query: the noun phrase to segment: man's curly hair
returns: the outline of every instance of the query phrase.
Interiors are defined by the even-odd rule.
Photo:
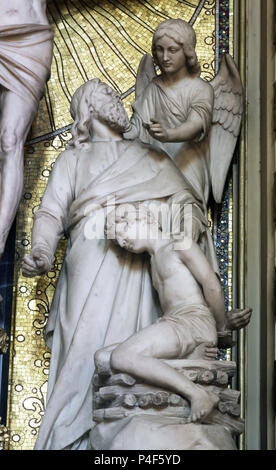
[[[125,132],[129,127],[130,123],[120,97],[119,93],[100,80],[96,78],[86,82],[77,89],[73,96],[71,101],[70,112],[74,122],[71,130],[72,138],[68,145],[69,148],[84,148],[88,146],[91,139],[91,131],[93,134],[93,116],[102,120],[110,127],[120,133]],[[104,102],[98,98],[104,96]]]

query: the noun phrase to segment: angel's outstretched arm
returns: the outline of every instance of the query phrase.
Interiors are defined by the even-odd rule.
[[[159,122],[152,120],[152,124],[150,127],[149,132],[152,137],[162,142],[175,142],[200,141],[205,137],[209,130],[212,119],[214,96],[214,91],[212,87],[205,82],[193,79],[189,95],[182,95],[181,89],[174,93],[174,102],[171,98],[169,92],[167,92],[166,100],[171,103],[170,106],[172,110],[172,113],[175,112],[179,115],[183,114],[183,122],[181,117],[178,121],[178,125],[174,127],[165,128],[161,126]],[[183,110],[182,114],[182,108],[187,110],[187,115]],[[182,87],[186,87],[184,83]]]
[[[162,142],[182,142],[194,140],[198,136],[202,133],[203,129],[203,125],[202,120],[198,113],[192,110],[189,114],[188,119],[181,125],[175,128],[166,129],[162,127],[160,123],[156,120],[152,120],[152,124],[150,127],[149,132],[152,137]]]

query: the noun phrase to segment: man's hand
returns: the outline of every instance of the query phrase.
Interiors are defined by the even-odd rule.
[[[150,124],[148,131],[151,136],[157,140],[161,142],[168,142],[169,140],[169,135],[168,130],[167,130],[164,128],[162,126],[159,122],[153,119],[151,119],[152,124]]]
[[[248,308],[244,309],[235,309],[226,313],[226,324],[225,328],[228,330],[238,330],[247,326],[250,321],[252,313],[252,309],[251,308]]]
[[[38,249],[36,249],[31,252],[30,256],[25,256],[23,260],[22,271],[23,275],[27,277],[35,277],[35,276],[43,274],[47,272],[51,269],[51,264],[49,256],[42,252]]]

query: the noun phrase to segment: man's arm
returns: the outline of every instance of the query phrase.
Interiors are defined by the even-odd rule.
[[[22,268],[23,274],[30,277],[46,272],[50,269],[59,240],[63,236],[67,221],[69,209],[73,199],[73,191],[69,165],[71,163],[70,152],[63,152],[56,161],[48,182],[40,207],[35,214],[32,232],[32,248],[30,256],[25,256]]]

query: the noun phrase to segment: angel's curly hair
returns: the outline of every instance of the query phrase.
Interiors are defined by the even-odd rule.
[[[115,130],[121,133],[125,132],[129,127],[129,120],[121,100],[119,93],[114,90],[105,83],[96,78],[86,82],[77,89],[73,96],[71,101],[70,112],[74,122],[71,129],[72,138],[67,145],[70,148],[84,148],[88,146],[91,139],[91,132],[93,132],[93,116],[102,120]],[[105,95],[107,99],[104,103],[99,101],[99,94]]]
[[[157,65],[159,65],[156,53],[156,41],[166,35],[182,46],[187,60],[187,68],[190,74],[195,75],[200,75],[201,69],[195,50],[196,44],[196,36],[195,32],[193,28],[190,24],[185,21],[181,19],[169,19],[160,23],[155,31],[153,36],[152,47],[152,55]]]

